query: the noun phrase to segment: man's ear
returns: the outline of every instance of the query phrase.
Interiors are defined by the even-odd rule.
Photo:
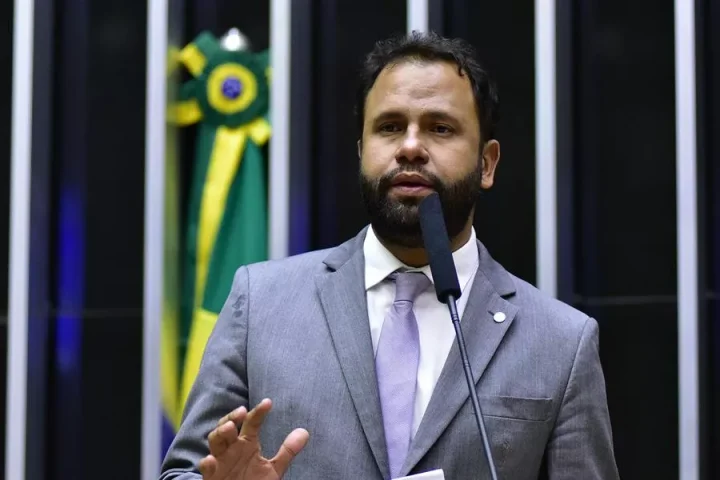
[[[357,142],[357,150],[358,158],[361,158],[362,154],[362,141],[360,138]]]
[[[490,140],[484,145],[481,159],[482,173],[481,188],[485,190],[491,188],[494,182],[494,176],[497,165],[500,159],[500,143],[496,140]]]

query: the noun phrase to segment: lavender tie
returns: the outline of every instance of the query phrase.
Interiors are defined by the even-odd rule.
[[[418,364],[420,349],[417,322],[413,310],[413,304],[417,296],[429,286],[431,282],[427,276],[421,272],[392,273],[390,277],[396,284],[396,297],[383,323],[376,354],[376,367],[384,427],[392,478],[397,477],[408,452],[412,429]]]

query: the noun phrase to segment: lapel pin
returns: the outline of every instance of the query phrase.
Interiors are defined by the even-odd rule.
[[[498,312],[493,315],[493,320],[497,323],[501,323],[505,321],[506,317],[506,315],[502,312]]]

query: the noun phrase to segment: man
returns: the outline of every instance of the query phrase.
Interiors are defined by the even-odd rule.
[[[496,89],[466,43],[430,35],[415,34],[379,43],[365,61],[357,111],[362,132],[358,144],[362,193],[372,222],[358,236],[335,248],[240,268],[210,340],[179,431],[163,465],[162,480],[201,478],[206,480],[273,479],[388,479],[442,468],[447,479],[489,478],[452,326],[445,306],[437,302],[419,225],[418,204],[429,192],[438,192],[442,204],[462,292],[458,307],[499,479],[617,479],[603,374],[598,355],[598,325],[593,319],[549,297],[504,270],[475,238],[472,221],[477,194],[492,185],[501,150],[494,136],[498,107]]]

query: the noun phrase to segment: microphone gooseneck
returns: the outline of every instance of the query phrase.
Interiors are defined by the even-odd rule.
[[[454,328],[476,421],[492,480],[498,479],[487,434],[471,368],[456,303],[461,294],[456,270],[453,259],[448,235],[438,194],[434,192],[421,201],[419,208],[420,222],[425,249],[427,253],[438,300],[448,306],[449,311]]]

